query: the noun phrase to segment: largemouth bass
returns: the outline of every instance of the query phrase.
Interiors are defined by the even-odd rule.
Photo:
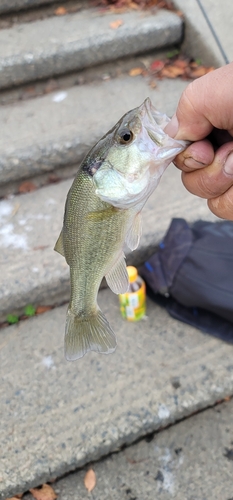
[[[123,250],[124,242],[133,251],[138,245],[141,234],[141,220],[140,213],[146,201],[157,185],[162,174],[174,157],[186,147],[186,142],[172,140],[163,130],[169,120],[165,115],[161,115],[147,98],[142,105],[125,114],[118,122],[89,152],[81,164],[67,197],[62,231],[55,246],[55,250],[64,256],[70,268],[71,296],[67,314],[65,338],[65,355],[68,360],[75,360],[85,355],[90,350],[107,354],[113,352],[116,347],[116,338],[107,320],[99,308],[97,302],[97,295],[103,276],[114,293],[123,293],[127,291],[129,283]]]

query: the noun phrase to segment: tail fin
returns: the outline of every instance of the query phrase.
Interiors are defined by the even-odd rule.
[[[99,353],[109,354],[115,351],[116,347],[116,340],[115,335],[103,313],[99,309],[95,315],[86,318],[84,317],[77,316],[69,309],[68,309],[66,322],[65,343],[65,353],[66,359],[72,361],[81,358],[89,351],[95,351]]]

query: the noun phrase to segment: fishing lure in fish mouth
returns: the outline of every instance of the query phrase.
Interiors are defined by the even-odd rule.
[[[174,157],[187,147],[187,142],[171,139],[163,130],[169,121],[167,116],[158,112],[147,98],[142,105],[126,113],[108,133],[91,149],[82,162],[67,196],[62,230],[55,246],[55,250],[64,256],[70,268],[71,295],[67,314],[65,338],[65,355],[68,360],[75,360],[82,357],[90,350],[106,354],[113,352],[116,347],[116,338],[107,320],[98,307],[97,296],[104,275],[110,288],[116,293],[126,293],[129,284],[123,249],[125,242],[132,251],[138,246],[142,230],[140,213],[148,198],[157,186],[161,176]]]

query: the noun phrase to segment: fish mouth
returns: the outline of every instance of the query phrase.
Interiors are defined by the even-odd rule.
[[[164,147],[164,141],[166,134],[164,133],[164,129],[170,120],[165,114],[161,114],[153,105],[149,97],[145,99],[145,100],[139,108],[140,115],[143,122],[145,128],[151,140],[159,147]]]
[[[144,175],[144,173],[138,172],[132,173],[128,173],[124,172],[118,168],[117,169],[117,165],[113,165],[109,160],[107,161],[102,160],[102,166],[104,162],[106,164],[103,166],[102,171],[104,171],[105,169],[106,172],[113,171],[118,174],[119,178],[123,180],[122,181],[124,184],[125,182],[129,183],[129,184],[134,182],[135,181],[140,181],[141,177],[142,179]],[[97,171],[96,169],[95,174]]]
[[[103,159],[99,160],[95,160],[93,161],[89,164],[85,165],[84,170],[89,175],[92,177],[93,177],[102,165],[104,161]]]

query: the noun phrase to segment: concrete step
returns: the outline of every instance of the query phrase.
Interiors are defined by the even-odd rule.
[[[59,17],[53,17],[39,21],[17,25],[11,28],[0,31],[0,89],[22,84],[26,82],[45,78],[81,69],[121,57],[141,53],[166,46],[181,43],[183,23],[181,18],[172,12],[160,9],[154,14],[147,11],[136,11],[121,13],[120,18],[123,24],[117,29],[112,29],[111,24],[119,20],[119,14],[102,14],[96,9],[88,9],[77,13]]]
[[[18,11],[24,9],[28,9],[38,7],[44,5],[55,3],[56,0],[11,0],[10,2],[7,0],[0,0],[0,14],[6,14],[6,13]]]
[[[38,184],[46,183],[51,172],[56,170],[59,177],[69,177],[83,158],[85,153],[113,126],[126,111],[138,106],[148,95],[157,108],[171,116],[182,92],[186,86],[188,82],[166,80],[160,81],[155,90],[150,87],[148,79],[139,76],[133,78],[127,75],[122,75],[121,77],[74,87],[60,92],[55,92],[39,98],[2,107],[0,115],[0,127],[2,132],[0,138],[0,197],[16,191],[19,184],[24,180],[32,177],[39,176],[34,182]]]
[[[0,263],[1,286],[0,295],[0,319],[4,319],[8,313],[22,313],[25,306],[30,303],[36,305],[55,305],[63,303],[69,299],[69,270],[64,258],[58,254],[54,252],[53,248],[62,227],[64,205],[68,190],[71,184],[71,179],[55,185],[51,185],[25,195],[17,196],[10,200],[1,200],[0,205],[1,226],[0,233],[0,244],[1,248]],[[211,220],[215,219],[207,207],[205,200],[195,197],[186,191],[180,180],[180,172],[171,165],[165,173],[160,184],[148,201],[142,212],[143,218],[143,233],[138,249],[133,252],[126,252],[128,263],[138,265],[145,261],[154,251],[167,229],[173,217],[183,217],[191,221],[201,218]]]
[[[193,416],[152,436],[147,436],[138,443],[95,463],[90,464],[80,471],[68,475],[52,484],[55,491],[59,496],[59,500],[71,500],[78,498],[85,500],[89,500],[90,495],[84,485],[84,478],[87,471],[92,467],[96,475],[96,486],[92,493],[96,500],[129,500],[133,498],[147,500],[185,500],[200,500],[213,498],[219,500],[232,498],[232,448],[233,434],[232,430],[233,404],[232,400]],[[23,500],[33,500],[28,493]]]
[[[99,298],[100,305],[115,330],[118,341],[118,348],[114,354],[107,356],[90,353],[77,363],[65,362],[63,351],[63,342],[66,307],[59,308],[0,331],[0,397],[1,419],[0,447],[1,451],[0,472],[0,485],[1,499],[23,491],[82,466],[120,448],[123,444],[129,444],[142,436],[162,428],[209,406],[233,393],[232,347],[168,317],[167,313],[148,299],[147,320],[136,323],[126,323],[120,316],[117,296],[107,289],[101,292]],[[230,426],[229,434],[222,437],[222,445],[231,448],[232,430]],[[184,433],[183,438],[191,454],[195,440],[195,435],[192,440]],[[164,454],[167,461],[161,463],[162,473],[169,472],[169,451]],[[202,465],[198,459],[200,474],[203,482]],[[155,452],[159,459],[160,455],[155,439]],[[173,442],[169,438],[166,445],[168,451]],[[177,438],[173,446],[182,447]],[[212,428],[212,444],[216,437]],[[199,458],[204,457],[200,449]],[[107,498],[98,495],[94,498]],[[185,459],[182,471],[187,463]],[[216,461],[214,469],[219,465]],[[154,477],[158,472],[156,467]]]
[[[181,10],[184,16],[185,28],[185,35],[182,46],[182,50],[187,53],[195,59],[201,59],[203,64],[218,67],[226,64],[232,61],[233,57],[233,45],[231,33],[231,24],[227,21],[233,14],[233,5],[231,0],[226,0],[222,9],[218,0],[205,0],[193,2],[192,0],[174,0],[175,7]]]

